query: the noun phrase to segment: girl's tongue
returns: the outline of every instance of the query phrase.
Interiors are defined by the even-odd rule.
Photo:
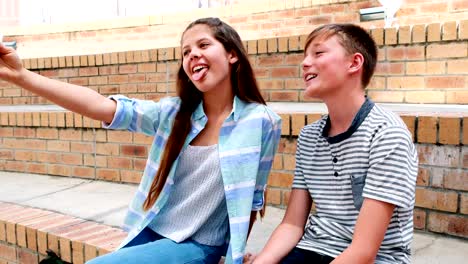
[[[203,78],[206,74],[208,70],[208,68],[206,67],[204,68],[199,71],[194,72],[192,76],[192,77],[194,81],[198,81]]]

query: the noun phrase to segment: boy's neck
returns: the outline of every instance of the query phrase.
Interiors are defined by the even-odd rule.
[[[362,89],[355,89],[347,92],[335,95],[332,99],[326,101],[325,104],[327,105],[330,121],[330,129],[328,135],[329,137],[337,135],[347,131],[351,125],[354,118],[358,112],[365,101],[366,100],[364,90]]]

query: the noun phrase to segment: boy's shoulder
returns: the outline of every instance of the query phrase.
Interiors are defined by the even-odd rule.
[[[323,129],[326,124],[326,121],[328,117],[327,113],[326,115],[324,115],[320,118],[312,123],[304,126],[301,130],[300,135],[300,137],[307,136],[317,136],[322,133]]]
[[[370,120],[371,119],[369,123],[376,125],[380,127],[400,127],[406,129],[407,129],[407,127],[402,118],[396,113],[388,109],[377,104],[375,104],[372,110],[369,115]]]

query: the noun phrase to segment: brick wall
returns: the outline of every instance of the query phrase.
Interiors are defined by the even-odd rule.
[[[171,47],[178,45],[181,33],[189,22],[197,18],[211,16],[218,16],[233,26],[239,33],[244,40],[250,40],[308,34],[316,25],[335,22],[359,23],[366,28],[383,27],[383,20],[373,21],[360,23],[359,9],[380,6],[378,0],[321,0],[307,1],[287,0],[281,1],[257,0],[255,6],[250,2],[231,6],[207,9],[199,9],[188,12],[141,17],[124,18],[105,21],[94,21],[83,23],[56,25],[43,25],[16,27],[6,27],[2,33],[7,36],[6,40],[18,40],[18,50],[23,58],[35,58],[40,57],[95,54],[106,52],[128,51],[130,47],[136,50]],[[468,3],[463,0],[407,0],[396,15],[400,26],[405,26],[437,22],[441,23],[466,19],[468,14]]]
[[[86,178],[129,183],[136,183],[140,181],[151,141],[150,137],[119,131],[108,131],[101,128],[99,123],[70,112],[27,112],[8,113],[2,112],[0,116],[0,170]],[[416,194],[415,228],[429,232],[441,233],[468,239],[468,159],[468,117],[455,114],[431,115],[406,114],[402,116],[412,134],[418,149],[420,166]],[[281,143],[273,165],[273,170],[268,183],[269,187],[268,204],[284,208],[288,201],[295,163],[294,155],[299,132],[302,127],[318,119],[320,114],[288,114],[282,114],[283,122]]]
[[[468,103],[468,20],[461,21],[401,27],[397,29],[372,28],[371,33],[379,46],[379,61],[375,75],[368,88],[368,95],[377,102],[410,103],[433,103],[464,104]],[[180,47],[138,51],[118,52],[93,55],[73,56],[27,59],[23,60],[25,67],[49,77],[67,81],[71,83],[88,86],[103,94],[123,93],[135,97],[147,99],[155,99],[175,93],[175,79],[180,57]],[[306,35],[245,41],[246,46],[262,91],[267,101],[299,102],[313,100],[302,97],[303,86],[300,64],[303,58],[303,43]],[[9,84],[0,82],[0,105],[47,104],[45,100]]]
[[[36,264],[46,256],[46,250],[50,249],[57,253],[64,261],[71,262],[75,264],[83,264],[84,262],[114,250],[120,243],[124,239],[127,234],[120,229],[49,211],[0,202],[0,263],[3,264]]]

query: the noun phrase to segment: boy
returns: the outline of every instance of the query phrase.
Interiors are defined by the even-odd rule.
[[[328,115],[314,123],[303,128],[298,140],[295,175],[288,207],[282,223],[276,228],[265,247],[255,259],[255,263],[409,263],[413,228],[414,191],[417,174],[417,155],[411,136],[402,120],[396,115],[382,108],[366,98],[364,88],[368,85],[375,68],[377,57],[377,48],[371,36],[362,28],[349,24],[333,24],[319,27],[308,36],[305,47],[305,57],[302,65],[305,84],[305,95],[323,100],[328,109]],[[317,211],[308,218],[313,200]]]

